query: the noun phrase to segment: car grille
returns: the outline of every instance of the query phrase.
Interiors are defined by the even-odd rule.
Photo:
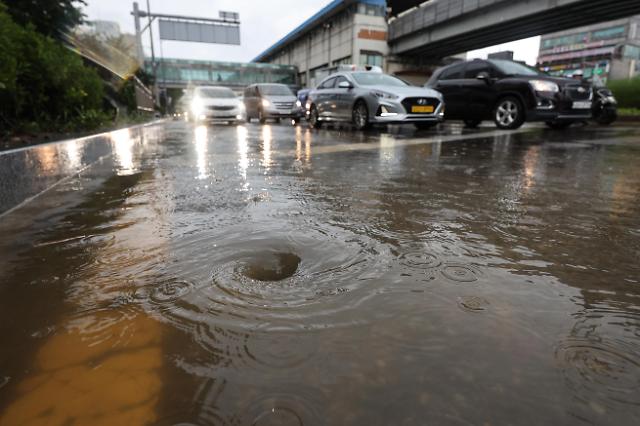
[[[434,114],[437,109],[440,103],[438,99],[434,98],[422,97],[411,97],[409,98],[405,98],[402,102],[403,107],[404,107],[408,114],[420,114],[424,115],[426,113],[411,113],[412,106],[433,106],[434,110]]]
[[[234,109],[236,107],[232,106],[209,106],[209,109],[213,111],[229,111]]]
[[[292,109],[294,104],[291,102],[274,102],[275,107],[278,109]]]
[[[576,85],[566,86],[564,91],[565,91],[566,96],[570,99],[574,101],[586,101],[591,99],[591,89],[587,87]]]

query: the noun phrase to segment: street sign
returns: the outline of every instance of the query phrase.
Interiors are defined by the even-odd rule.
[[[238,25],[226,25],[222,23],[204,23],[189,21],[163,19],[159,19],[159,31],[161,40],[167,40],[195,42],[240,45],[240,29]]]

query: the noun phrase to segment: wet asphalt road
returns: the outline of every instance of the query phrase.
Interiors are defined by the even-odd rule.
[[[0,425],[32,424],[417,425],[630,425],[640,423],[640,127],[578,128],[560,132],[533,127],[507,132],[488,127],[470,131],[451,124],[423,133],[402,127],[362,134],[341,127],[317,131],[284,125],[202,126],[170,122],[91,138],[0,153],[0,421]]]

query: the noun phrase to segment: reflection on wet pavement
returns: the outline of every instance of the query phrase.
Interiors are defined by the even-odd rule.
[[[0,273],[0,424],[226,424],[231,425],[316,424],[634,424],[640,422],[640,153],[637,128],[580,128],[555,133],[533,127],[505,133],[486,128],[470,131],[451,124],[437,131],[417,132],[402,128],[356,134],[344,129],[313,131],[308,128],[251,124],[234,127],[169,123],[153,127],[121,130],[101,139],[65,142],[1,155],[5,176],[20,175],[21,187],[2,185]]]
[[[156,407],[160,395],[161,385],[159,371],[162,366],[162,355],[157,325],[150,319],[133,315],[124,321],[109,312],[101,315],[86,316],[62,327],[68,329],[50,338],[38,352],[28,378],[17,384],[15,399],[0,416],[0,425],[59,424],[151,424],[157,421]],[[114,348],[113,338],[127,340],[123,349]]]

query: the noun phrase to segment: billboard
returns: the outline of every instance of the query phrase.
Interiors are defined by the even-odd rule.
[[[184,21],[164,19],[159,19],[159,31],[161,40],[168,40],[209,43],[223,44],[240,45],[240,27],[237,25],[229,25],[214,23],[202,23],[190,21]]]

